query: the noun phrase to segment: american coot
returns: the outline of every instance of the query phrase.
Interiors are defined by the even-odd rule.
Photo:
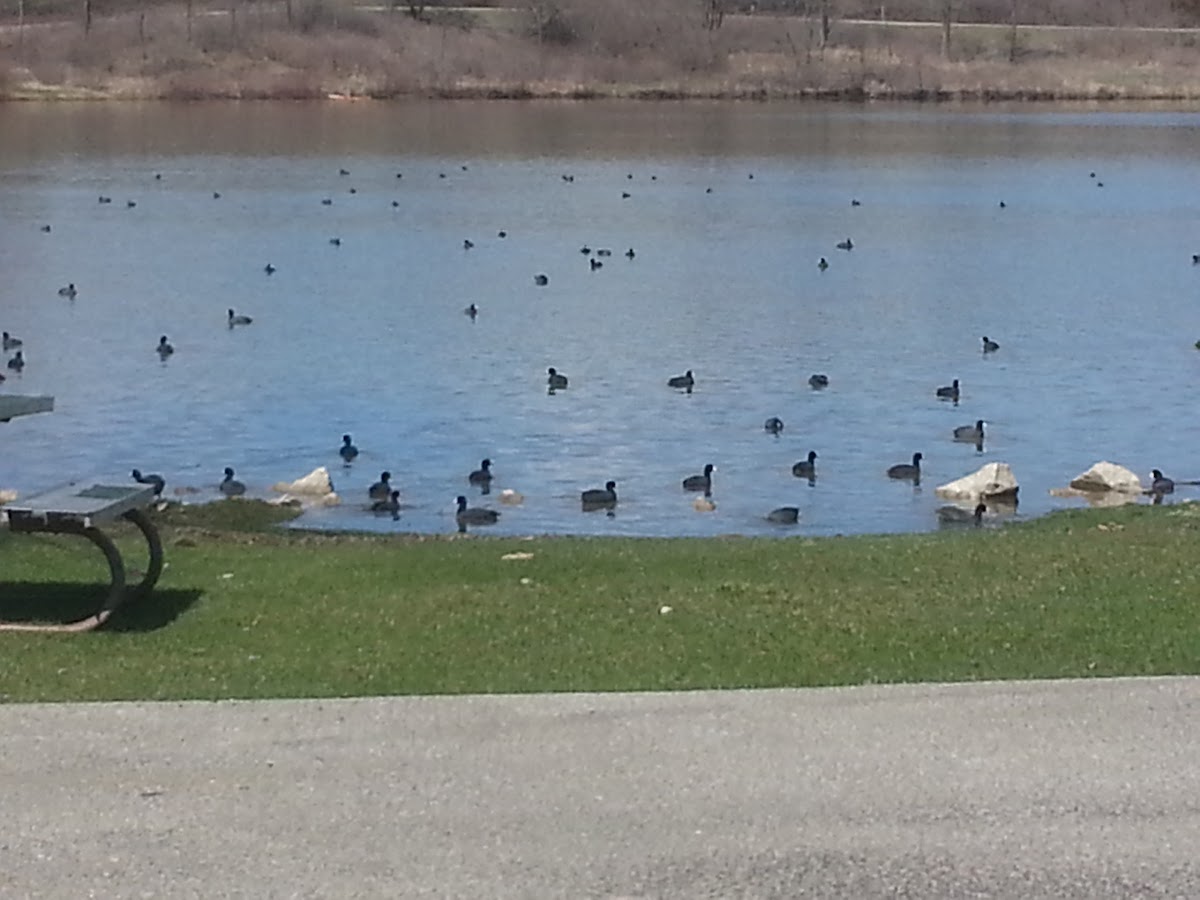
[[[956,427],[953,432],[954,440],[957,441],[979,444],[983,442],[985,436],[984,431],[985,421],[981,419],[976,421],[974,425],[965,425]]]
[[[806,478],[811,481],[815,479],[816,473],[815,466],[815,462],[817,455],[816,451],[810,450],[806,460],[796,462],[792,468],[792,473],[795,477]]]
[[[825,257],[820,257],[817,265],[819,270],[823,272],[828,269],[829,265]]]
[[[941,399],[945,399],[958,400],[960,395],[959,380],[955,378],[951,385],[936,388],[936,396]]]
[[[960,507],[950,505],[939,507],[936,511],[939,522],[946,525],[973,525],[980,528],[982,522],[982,518],[988,507],[983,503],[978,503],[972,512]]]
[[[169,342],[167,336],[162,335],[155,351],[164,359],[174,353],[174,348]]]
[[[243,483],[234,479],[235,471],[230,467],[224,468],[224,478],[219,487],[220,492],[227,497],[234,497],[243,495],[246,491],[246,485]]]
[[[252,318],[245,315],[236,314],[232,308],[227,310],[227,320],[230,328],[241,325],[247,325],[252,323]]]
[[[467,250],[471,249],[476,245],[469,239],[463,239],[463,249]]]
[[[672,388],[683,389],[691,394],[694,384],[694,378],[692,370],[688,369],[684,375],[680,376],[674,376],[668,379],[668,386]]]
[[[58,290],[58,295],[66,298],[73,299],[77,296],[77,290],[74,284],[72,283]]]
[[[386,499],[376,500],[372,503],[370,508],[372,512],[379,514],[391,514],[394,520],[399,518],[400,503],[399,499],[400,491],[392,490]]]
[[[854,245],[853,244],[852,239],[848,238],[843,241],[837,244],[837,249],[844,250],[848,251],[853,249]]]
[[[591,270],[594,271],[603,267],[603,262],[597,259],[589,259],[589,265]]]
[[[818,373],[810,376],[808,380],[809,385],[814,389],[823,389],[829,385],[829,379],[827,375]]]
[[[778,417],[769,417],[764,424],[764,430],[775,435],[777,435],[784,430],[784,422]]]
[[[14,349],[23,346],[23,341],[6,331],[2,332],[2,349],[5,350]]]
[[[888,476],[893,479],[919,481],[920,475],[920,463],[923,458],[922,453],[918,452],[913,454],[912,460],[911,464],[897,464],[890,467],[887,472]]]
[[[500,515],[497,511],[478,507],[474,508],[468,507],[466,497],[461,495],[456,498],[457,509],[455,514],[459,532],[465,533],[468,525],[476,526],[493,524],[497,522]]]
[[[352,442],[351,435],[345,433],[342,437],[343,442],[338,452],[345,464],[350,465],[359,454],[359,452]]]
[[[479,311],[477,305],[472,303],[464,309],[464,314],[471,318],[473,321],[477,316]]]
[[[568,377],[558,372],[553,366],[548,369],[548,386],[554,390],[568,388]]]
[[[492,463],[490,459],[486,458],[481,461],[479,469],[471,472],[468,477],[469,484],[487,486],[491,483],[493,476],[490,470]]]
[[[707,494],[711,491],[712,483],[712,473],[715,469],[714,465],[710,463],[705,465],[704,469],[702,474],[693,475],[683,479],[682,484],[683,489],[689,491],[702,491]]]
[[[390,483],[391,473],[388,471],[383,471],[380,476],[380,480],[369,487],[368,492],[369,499],[374,500],[380,500],[387,499],[390,495],[392,488]]]
[[[17,350],[14,356],[7,361],[7,368],[17,372],[21,372],[25,366],[25,362],[22,350]]]
[[[534,283],[538,286],[544,286],[548,285],[549,278],[544,274],[537,274],[534,278]]]
[[[996,352],[999,348],[999,344],[986,336],[982,336],[982,348],[984,353]]]
[[[144,475],[137,469],[133,469],[131,474],[133,479],[138,483],[153,486],[155,496],[161,496],[163,490],[165,486],[165,480],[161,475],[155,474],[148,474]]]
[[[274,274],[277,270],[275,266],[269,263],[264,266],[264,272],[268,275]]]
[[[610,480],[606,484],[604,489],[591,489],[583,491],[581,495],[581,502],[585,509],[593,509],[613,506],[617,503],[616,482]]]
[[[1175,484],[1173,480],[1163,475],[1161,471],[1157,469],[1153,469],[1151,473],[1153,479],[1150,491],[1152,494],[1161,495],[1175,492]]]
[[[768,521],[777,524],[797,524],[799,516],[799,509],[796,507],[780,507],[771,511],[766,517]]]

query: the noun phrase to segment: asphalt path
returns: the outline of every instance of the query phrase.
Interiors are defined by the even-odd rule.
[[[715,692],[439,697],[244,702],[0,705],[0,896],[4,898],[293,897],[645,898],[1099,898],[1200,898],[1200,678],[1168,678]]]

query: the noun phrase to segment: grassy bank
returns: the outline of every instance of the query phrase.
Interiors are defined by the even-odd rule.
[[[407,4],[364,7],[340,0],[206,4],[196,0],[190,17],[182,3],[110,4],[112,14],[94,18],[85,28],[73,5],[45,18],[0,18],[0,99],[306,99],[335,97],[557,98],[626,97],[630,98],[1189,99],[1200,97],[1196,30],[1173,28],[1069,27],[1046,25],[954,24],[948,46],[940,23],[833,19],[826,39],[818,17],[775,14],[727,15],[713,28],[698,0],[532,2],[509,9],[427,8],[419,18],[406,14]]]
[[[0,701],[326,696],[421,693],[684,689],[1194,673],[1200,672],[1200,630],[1196,629],[1200,506],[1068,512],[1016,527],[948,534],[817,539],[717,539],[707,540],[406,538],[226,530],[220,521],[166,526],[169,566],[153,599],[121,613],[105,632],[75,636],[0,634]],[[0,618],[94,603],[85,580],[101,576],[99,554],[74,539],[0,533]],[[257,527],[252,515],[238,525]]]

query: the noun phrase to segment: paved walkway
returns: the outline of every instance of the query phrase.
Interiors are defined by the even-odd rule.
[[[330,701],[0,706],[0,898],[181,897],[762,898],[1200,897],[1200,678],[771,691],[370,699]]]

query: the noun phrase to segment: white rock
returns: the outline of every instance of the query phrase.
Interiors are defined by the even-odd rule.
[[[274,485],[272,489],[282,493],[287,493],[312,497],[322,497],[333,493],[334,489],[327,469],[323,466],[317,468],[307,475],[290,483],[281,482]]]
[[[976,503],[990,500],[1011,503],[1016,503],[1019,488],[1018,484],[1008,464],[1004,463],[988,463],[973,473],[957,480],[936,488],[936,494],[946,499],[966,501]]]
[[[1071,480],[1070,487],[1078,491],[1095,492],[1114,492],[1134,494],[1141,494],[1143,490],[1139,477],[1132,471],[1122,466],[1105,461],[1094,464],[1090,469]]]
[[[17,491],[13,489],[0,489],[0,505],[12,502],[18,499],[19,495]]]

